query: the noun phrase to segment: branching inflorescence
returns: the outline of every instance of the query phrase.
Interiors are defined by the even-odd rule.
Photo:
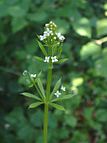
[[[38,36],[38,40],[37,41],[42,53],[43,53],[44,58],[39,57],[35,56],[35,59],[41,62],[44,62],[44,64],[48,64],[48,70],[46,86],[46,91],[40,78],[41,72],[38,74],[32,74],[25,70],[23,74],[27,78],[30,80],[31,84],[35,89],[37,93],[35,96],[35,94],[26,92],[22,93],[24,96],[35,99],[35,102],[30,105],[29,104],[29,108],[35,108],[41,105],[42,104],[44,104],[44,132],[44,137],[43,142],[46,143],[48,142],[47,136],[48,128],[48,111],[50,106],[60,110],[65,110],[65,109],[61,104],[60,106],[60,101],[61,101],[72,98],[74,94],[70,93],[67,92],[66,89],[62,84],[60,79],[57,81],[52,91],[51,92],[52,74],[52,69],[54,68],[54,64],[60,64],[66,61],[68,59],[66,58],[61,58],[62,50],[62,45],[65,39],[65,38],[61,33],[57,32],[57,28],[56,24],[51,21],[47,25],[46,23],[44,28],[45,30],[43,34],[43,35]]]

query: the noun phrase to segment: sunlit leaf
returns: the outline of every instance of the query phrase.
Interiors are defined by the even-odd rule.
[[[72,81],[72,85],[76,87],[82,85],[84,81],[83,77],[76,77],[78,78],[74,78]]]
[[[74,30],[80,35],[83,36],[89,37],[90,39],[91,35],[91,29],[90,22],[88,18],[81,17],[81,18],[77,20],[79,21],[77,21],[73,23],[72,22]]]
[[[92,57],[99,55],[101,51],[101,47],[94,42],[90,42],[88,43],[82,47],[81,52],[80,50],[80,55],[82,59],[86,59],[90,57],[90,56],[94,56]]]
[[[102,19],[97,22],[97,32],[98,36],[107,34],[107,19],[105,18],[106,19]]]

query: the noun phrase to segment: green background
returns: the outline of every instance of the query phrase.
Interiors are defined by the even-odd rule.
[[[107,1],[105,0],[29,0],[0,0],[0,143],[42,143],[42,137],[43,107],[32,110],[28,110],[27,107],[31,101],[20,95],[20,93],[27,90],[27,84],[22,75],[23,71],[26,69],[33,73],[39,73],[42,69],[42,77],[44,85],[46,84],[46,72],[47,68],[45,64],[42,64],[34,60],[34,55],[41,55],[40,50],[36,42],[36,34],[41,34],[43,31],[44,24],[52,20],[54,22],[58,25],[58,31],[64,34],[66,38],[63,48],[63,57],[68,57],[69,59],[65,64],[59,65],[54,67],[53,85],[61,75],[63,79],[63,82],[68,89],[78,91],[78,95],[71,99],[63,103],[66,110],[66,112],[51,110],[49,114],[49,143],[107,143]]]

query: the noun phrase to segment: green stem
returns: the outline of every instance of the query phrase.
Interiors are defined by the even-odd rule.
[[[51,87],[52,75],[52,63],[50,63],[49,66],[48,72],[47,81],[46,93],[47,101],[49,99]]]
[[[48,109],[49,111],[48,107],[49,109],[48,105],[50,93],[51,86],[52,76],[52,63],[49,63],[48,73],[47,80],[46,94],[46,100],[44,106],[44,130],[43,128],[44,132],[43,130],[44,134],[44,143],[48,143]]]
[[[44,136],[44,143],[48,143],[48,103],[44,104],[44,132],[43,130]]]

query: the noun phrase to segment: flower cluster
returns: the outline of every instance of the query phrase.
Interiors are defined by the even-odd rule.
[[[61,91],[60,93],[58,89],[54,94],[57,98],[61,95]],[[67,91],[66,90],[64,86],[61,86],[61,90],[63,91]]]
[[[57,33],[56,30],[57,27],[56,24],[51,21],[47,24],[45,24],[45,30],[42,36],[41,34],[39,37],[41,42],[42,41],[46,43],[48,42],[52,43],[57,42],[60,43],[58,42],[62,42],[66,39],[65,38],[62,34],[61,36],[61,33]]]
[[[54,22],[51,21],[47,24],[45,24],[45,27],[48,28],[53,31],[56,31],[57,26],[56,25]]]
[[[49,57],[45,57],[44,62],[50,63],[49,62],[50,58],[52,61],[52,63],[57,62],[58,62],[58,60],[56,56],[50,56],[52,57],[48,56]]]

